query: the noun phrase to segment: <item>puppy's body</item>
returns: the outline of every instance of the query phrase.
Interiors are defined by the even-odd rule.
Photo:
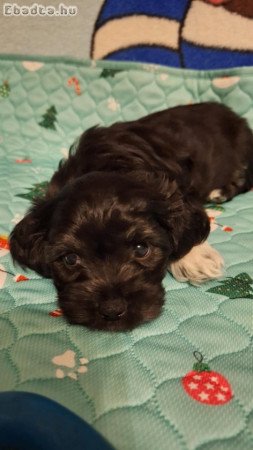
[[[117,123],[107,128],[92,128],[83,134],[76,149],[53,176],[45,198],[36,202],[27,215],[13,230],[10,241],[12,256],[22,265],[26,265],[44,275],[52,277],[58,291],[59,303],[70,322],[86,325],[92,328],[110,330],[123,330],[130,329],[143,322],[155,318],[160,313],[164,300],[162,281],[168,267],[179,280],[197,282],[219,276],[221,272],[222,260],[219,254],[205,242],[209,232],[209,221],[202,205],[209,197],[218,202],[231,199],[235,195],[249,189],[253,183],[253,136],[245,121],[224,106],[212,103],[173,108],[153,114],[133,122]],[[27,234],[31,236],[29,243],[22,237]]]
[[[82,135],[76,154],[54,176],[51,183],[51,190],[60,190],[72,177],[76,178],[92,171],[117,172],[143,171],[148,172],[164,172],[169,179],[176,179],[179,187],[189,194],[203,202],[207,200],[210,193],[219,189],[223,191],[224,200],[228,200],[238,193],[248,190],[253,185],[253,138],[246,122],[224,106],[216,103],[203,103],[190,106],[181,106],[154,113],[135,121],[115,124],[107,128],[92,128]]]

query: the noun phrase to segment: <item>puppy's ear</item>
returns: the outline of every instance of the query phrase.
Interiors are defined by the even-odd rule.
[[[172,250],[170,257],[171,262],[178,260],[188,253],[194,246],[199,244],[207,239],[210,231],[210,223],[207,215],[201,204],[197,202],[189,196],[183,195],[178,186],[176,181],[171,181],[166,178],[160,176],[157,180],[156,188],[159,193],[159,198],[154,203],[156,218],[162,227],[167,231]]]
[[[50,277],[50,270],[49,266],[46,262],[47,234],[49,229],[51,220],[55,206],[55,199],[40,199],[35,201],[34,206],[30,209],[26,215],[15,227],[11,233],[10,238],[10,250],[13,260],[18,262],[23,267],[27,266],[45,277]]]

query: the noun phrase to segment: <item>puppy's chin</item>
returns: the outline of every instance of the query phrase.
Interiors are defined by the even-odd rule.
[[[160,286],[149,286],[148,290],[139,291],[128,296],[127,303],[127,308],[125,313],[122,317],[112,320],[106,319],[99,314],[99,304],[98,302],[84,296],[81,291],[77,292],[76,288],[68,288],[61,290],[58,294],[58,301],[65,317],[70,324],[74,324],[81,325],[94,330],[117,332],[129,331],[142,324],[156,318],[160,315],[164,301],[164,289]]]

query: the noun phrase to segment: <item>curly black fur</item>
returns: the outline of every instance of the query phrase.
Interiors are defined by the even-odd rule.
[[[224,106],[212,102],[188,106],[182,106],[155,113],[136,121],[115,124],[107,128],[95,126],[81,136],[77,149],[59,168],[52,178],[45,198],[36,201],[23,220],[15,226],[10,239],[11,254],[18,263],[31,268],[46,277],[52,277],[58,292],[59,303],[67,319],[72,323],[82,324],[91,328],[116,331],[131,329],[143,322],[153,319],[160,314],[164,300],[163,278],[170,263],[179,260],[195,246],[206,240],[209,233],[209,220],[202,206],[212,190],[219,189],[227,200],[251,187],[253,183],[253,136],[246,122]],[[66,255],[76,255],[77,260],[73,265],[66,262]],[[135,251],[141,244],[148,252],[142,257]]]

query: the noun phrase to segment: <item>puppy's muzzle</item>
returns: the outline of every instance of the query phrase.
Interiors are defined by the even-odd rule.
[[[127,309],[127,302],[123,299],[119,298],[121,299],[116,299],[106,300],[101,303],[99,307],[99,313],[105,320],[112,321],[118,320],[123,317],[126,313]]]

